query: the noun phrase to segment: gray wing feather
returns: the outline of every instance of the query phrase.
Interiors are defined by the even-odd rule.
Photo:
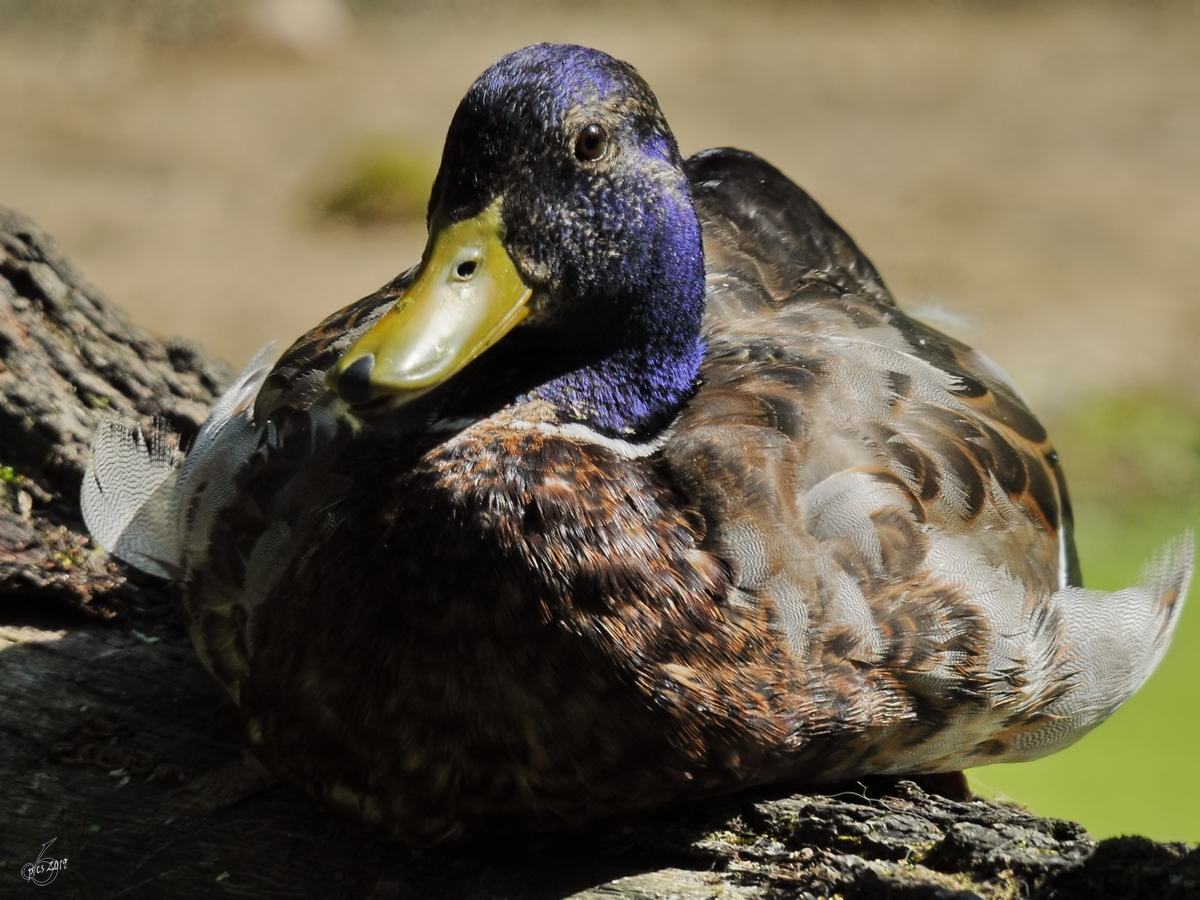
[[[259,430],[254,423],[253,403],[272,366],[275,344],[269,344],[256,355],[215,404],[186,458],[179,475],[176,491],[179,517],[177,526],[187,569],[193,570],[202,565],[207,553],[209,538],[218,513],[235,500],[237,472],[259,444]]]
[[[1142,585],[1110,594],[1083,589],[1073,548],[1071,510],[1057,454],[1009,378],[985,356],[904,315],[853,243],[805,193],[762,161],[735,151],[709,151],[687,163],[703,231],[708,282],[707,351],[700,387],[662,450],[670,469],[704,521],[702,547],[729,564],[736,588],[730,603],[766,614],[803,670],[816,715],[828,714],[837,742],[812,749],[829,781],[860,774],[938,771],[1039,757],[1069,744],[1104,719],[1139,687],[1163,656],[1192,572],[1191,538],[1173,544],[1149,569]]]
[[[179,536],[175,524],[177,511],[175,485],[183,458],[170,434],[155,430],[147,438],[136,423],[112,418],[100,421],[92,440],[90,455],[82,484],[80,501],[83,518],[94,541],[116,556],[144,571],[165,578],[176,578],[180,570]]]
[[[1145,568],[1139,585],[1110,593],[1070,587],[1055,593],[1050,602],[1060,613],[1066,637],[1062,649],[1075,671],[1072,687],[1047,706],[1045,726],[1023,732],[1011,742],[1012,751],[1004,761],[1031,759],[1047,755],[1069,745],[1106,719],[1144,684],[1166,653],[1186,597],[1194,567],[1195,536],[1189,531],[1161,549]]]
[[[186,458],[178,450],[177,436],[158,426],[146,436],[138,424],[117,419],[102,420],[93,437],[80,496],[83,518],[94,540],[114,555],[149,574],[175,579],[193,565],[196,554],[207,545],[208,534],[218,512],[233,496],[236,471],[258,442],[250,406],[270,368],[272,346],[264,348],[217,401]]]

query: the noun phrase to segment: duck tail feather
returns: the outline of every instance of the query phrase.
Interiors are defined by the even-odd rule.
[[[237,467],[254,451],[256,436],[250,407],[273,364],[273,345],[268,345],[257,355],[217,401],[186,456],[179,451],[179,435],[158,419],[145,433],[137,423],[113,417],[102,420],[95,431],[79,498],[84,521],[94,541],[122,560],[152,575],[176,580],[188,569],[194,544],[199,537],[207,544],[208,531],[221,507],[231,499]]]
[[[214,405],[188,453],[181,475],[181,485],[189,480],[191,470],[207,458],[231,419],[241,413],[249,410],[272,367],[276,355],[274,341],[261,349],[218,399]]]
[[[178,533],[175,527],[177,511],[175,489],[183,458],[178,449],[177,435],[157,419],[147,436],[138,424],[114,417],[101,420],[93,436],[80,494],[81,511],[86,525],[94,541],[114,555],[141,570],[163,578],[175,578],[179,574],[181,558]]]
[[[220,511],[232,501],[236,493],[236,475],[242,465],[258,447],[260,430],[253,421],[253,402],[272,367],[275,355],[274,344],[269,344],[258,353],[217,401],[201,429],[181,468],[175,489],[177,517],[175,528],[180,537],[182,555],[187,559],[187,568],[193,568],[206,554],[211,529]]]
[[[1150,601],[1149,616],[1153,629],[1152,653],[1147,657],[1145,666],[1135,690],[1150,676],[1165,654],[1185,603],[1194,570],[1195,558],[1195,532],[1190,528],[1159,549],[1144,567],[1139,582],[1139,588]]]
[[[1057,668],[1069,685],[1044,708],[1043,727],[1028,731],[1017,758],[1033,759],[1069,745],[1102,722],[1145,683],[1165,655],[1185,601],[1194,568],[1195,538],[1190,529],[1161,548],[1146,565],[1138,585],[1111,593],[1070,587],[1055,593],[1050,602],[1056,607],[1063,633]]]

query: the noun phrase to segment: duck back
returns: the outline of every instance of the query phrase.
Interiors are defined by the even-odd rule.
[[[806,696],[830,698],[831,729],[840,733],[827,764],[812,767],[822,781],[873,773],[933,772],[1043,756],[1072,742],[1103,719],[1140,686],[1160,657],[1179,613],[1191,573],[1190,536],[1167,548],[1148,570],[1143,586],[1112,594],[1083,590],[1074,544],[1071,509],[1058,455],[1010,379],[986,356],[903,314],[866,256],[805,192],[760,158],[738,151],[716,149],[686,163],[704,230],[708,295],[703,383],[662,452],[709,527],[700,546],[731,564],[735,576],[730,603],[765,612],[808,680]]]

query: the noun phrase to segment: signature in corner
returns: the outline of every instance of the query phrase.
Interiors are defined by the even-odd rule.
[[[53,882],[61,870],[66,869],[68,858],[56,859],[47,857],[47,850],[58,838],[53,838],[43,845],[35,862],[27,864],[21,868],[21,875],[24,880],[39,886],[44,886]]]

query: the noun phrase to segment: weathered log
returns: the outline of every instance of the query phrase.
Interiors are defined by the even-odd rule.
[[[943,799],[906,782],[850,786],[839,794],[783,796],[783,791],[739,796],[640,819],[551,834],[484,834],[466,844],[419,852],[383,842],[277,784],[244,756],[232,711],[192,653],[167,591],[129,573],[87,544],[76,501],[90,429],[109,410],[142,420],[163,416],[186,436],[196,430],[227,371],[196,348],[158,341],[135,328],[73,273],[45,236],[21,216],[0,210],[0,654],[0,773],[0,877],[6,897],[26,888],[21,869],[42,857],[45,882],[50,859],[63,861],[51,887],[56,897],[443,897],[580,898],[721,897],[968,898],[1179,898],[1200,896],[1200,851],[1134,837],[1096,842],[1074,823],[1041,819],[1010,805]]]
[[[81,534],[78,494],[91,433],[101,415],[117,414],[145,422],[159,416],[186,437],[194,435],[227,375],[225,368],[193,346],[179,341],[164,343],[128,323],[124,316],[75,273],[54,245],[31,221],[12,211],[0,207],[0,553],[0,600],[7,606],[40,600],[111,615],[114,602],[134,600],[137,590],[127,589],[118,565],[89,551]]]

